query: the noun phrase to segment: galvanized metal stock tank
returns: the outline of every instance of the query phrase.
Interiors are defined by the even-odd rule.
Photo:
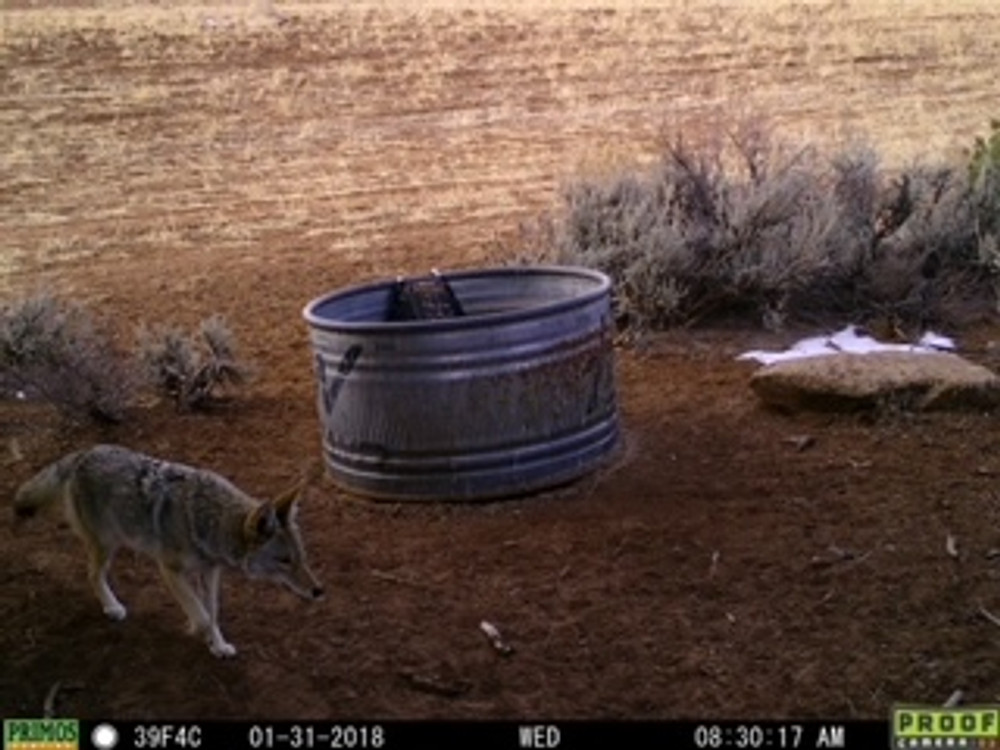
[[[520,494],[566,482],[594,469],[617,445],[620,433],[615,384],[609,278],[599,272],[569,267],[514,267],[450,273],[445,277],[465,313],[460,317],[400,322],[387,319],[394,286],[391,281],[344,289],[309,302],[304,311],[314,351],[325,459],[331,475],[341,486],[365,495],[398,500],[470,500]]]

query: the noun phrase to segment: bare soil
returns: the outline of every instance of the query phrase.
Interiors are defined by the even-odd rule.
[[[959,688],[970,703],[1000,702],[999,629],[983,613],[999,613],[1000,423],[993,414],[788,415],[763,410],[748,388],[750,365],[734,360],[739,351],[790,342],[799,333],[762,334],[749,327],[664,333],[616,352],[625,445],[612,463],[573,485],[536,496],[486,504],[396,504],[361,501],[323,480],[308,491],[300,521],[327,598],[312,605],[266,583],[224,577],[221,623],[240,654],[223,662],[183,632],[184,618],[146,559],[122,553],[112,575],[130,616],[122,623],[107,622],[85,580],[82,548],[55,517],[0,522],[0,715],[38,715],[55,682],[57,710],[70,716],[136,718],[885,717],[893,701],[940,703]],[[166,403],[144,402],[118,427],[73,426],[38,403],[0,402],[0,499],[50,460],[96,441],[111,441],[220,472],[261,497],[280,491],[318,451],[319,435],[303,306],[314,295],[364,279],[481,263],[494,251],[492,240],[552,201],[567,160],[601,139],[588,116],[632,134],[637,149],[650,141],[604,107],[631,101],[633,119],[650,105],[635,88],[616,99],[609,85],[631,80],[587,60],[629,60],[628,34],[651,28],[652,16],[567,12],[560,22],[505,12],[412,16],[388,10],[344,11],[251,29],[173,32],[97,19],[77,27],[54,10],[50,26],[30,11],[7,29],[0,68],[0,134],[7,140],[0,215],[4,246],[3,285],[12,295],[45,287],[90,304],[127,346],[138,321],[190,323],[218,311],[229,318],[258,377],[229,403],[209,414],[178,414]],[[957,332],[963,352],[995,369],[1000,326]],[[710,71],[691,85],[726,85],[726,56],[702,59]],[[499,654],[479,629],[483,619],[498,627],[514,652]],[[898,59],[854,60],[876,78],[905,64]],[[850,86],[832,40],[828,86]],[[952,90],[955,106],[977,114],[981,95]],[[924,51],[945,66],[957,46],[936,47],[930,34]],[[532,68],[533,51],[564,59],[564,67]],[[591,59],[574,51],[583,37],[609,51]],[[911,82],[941,72],[913,61]],[[961,20],[973,45],[982,15]],[[781,53],[806,67],[809,49]],[[433,47],[439,68],[418,64]],[[902,153],[916,142],[895,130]],[[775,28],[773,41],[804,33]],[[381,91],[379,81],[390,80],[399,99]],[[561,28],[558,46],[542,44]]]

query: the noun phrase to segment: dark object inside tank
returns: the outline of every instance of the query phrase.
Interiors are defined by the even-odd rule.
[[[451,286],[445,278],[435,271],[430,276],[407,279],[401,278],[397,280],[391,292],[388,312],[386,320],[390,322],[461,317],[465,314],[461,305]]]

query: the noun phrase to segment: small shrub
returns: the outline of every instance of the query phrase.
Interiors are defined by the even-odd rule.
[[[125,357],[115,349],[108,338],[99,332],[90,314],[85,308],[44,294],[27,298],[4,307],[0,316],[0,394],[47,401],[71,418],[86,418],[105,423],[116,423],[122,420],[134,391],[134,377]]]
[[[198,410],[206,408],[216,401],[220,389],[245,382],[249,374],[248,368],[238,359],[233,334],[221,316],[216,315],[202,320],[195,335],[171,326],[140,327],[138,334],[138,357],[149,383],[167,397],[174,401],[178,409]]]

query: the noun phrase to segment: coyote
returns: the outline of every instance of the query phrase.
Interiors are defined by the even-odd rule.
[[[237,650],[223,638],[218,622],[219,577],[223,566],[238,568],[250,577],[269,579],[283,584],[303,598],[316,600],[324,591],[307,565],[306,556],[295,520],[297,502],[309,477],[274,500],[257,501],[214,472],[158,459],[114,445],[99,445],[67,456],[42,470],[19,489],[13,502],[17,516],[29,516],[42,507],[60,500],[70,525],[83,542],[89,556],[89,580],[108,618],[122,620],[127,611],[108,585],[107,574],[115,551],[122,546],[147,554],[155,560],[166,584],[187,615],[189,632],[203,636],[215,657],[231,657]]]

